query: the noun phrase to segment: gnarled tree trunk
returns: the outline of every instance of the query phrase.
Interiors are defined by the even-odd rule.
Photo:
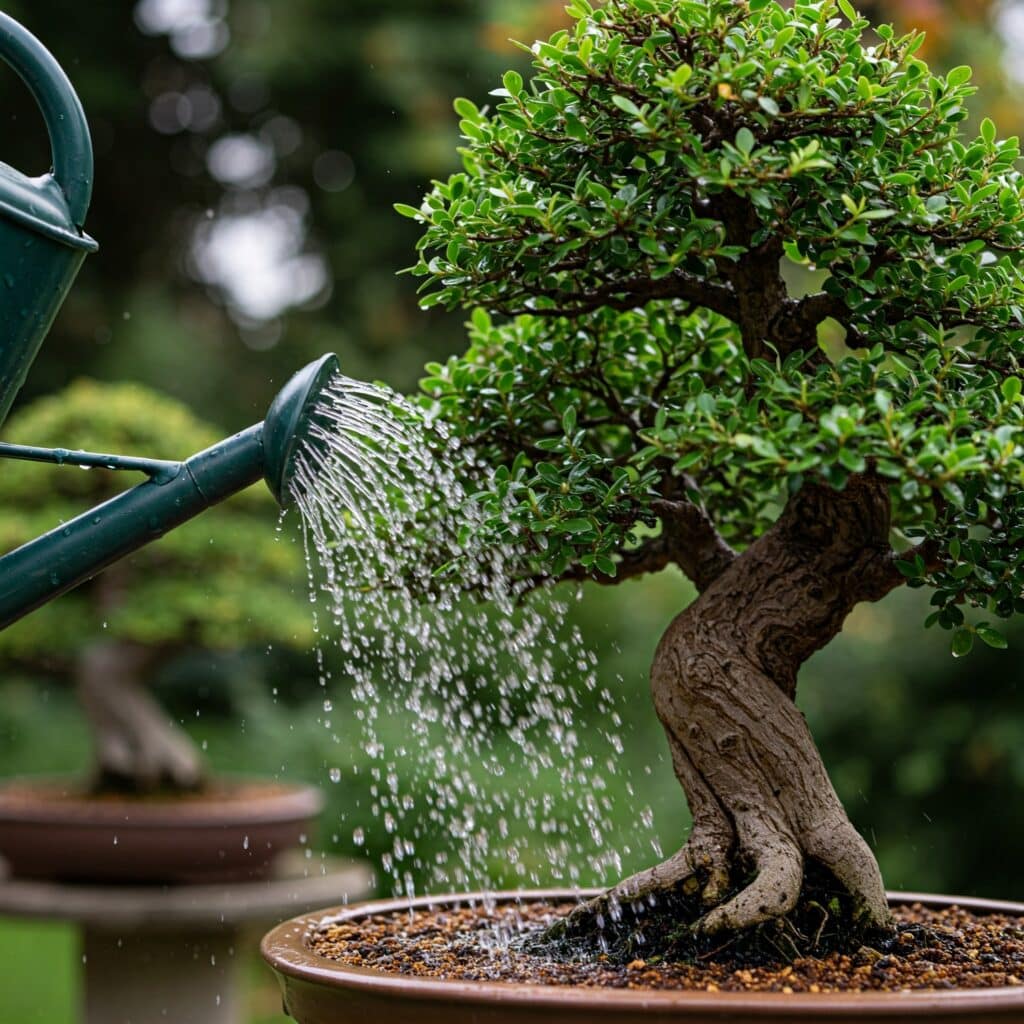
[[[701,596],[672,622],[656,652],[651,678],[655,706],[667,733],[675,772],[686,793],[695,824],[686,845],[666,862],[623,881],[602,899],[628,900],[684,884],[701,885],[706,912],[698,927],[706,933],[742,929],[785,914],[795,907],[803,885],[805,861],[812,858],[828,869],[852,896],[856,913],[865,925],[887,929],[890,919],[880,873],[871,850],[850,823],[833,788],[803,716],[794,703],[797,672],[803,662],[838,633],[847,614],[861,600],[877,600],[901,582],[889,544],[889,503],[886,482],[865,474],[852,478],[844,492],[809,483],[794,496],[775,525],[738,557],[720,557],[704,575]],[[735,886],[754,875],[738,893]]]

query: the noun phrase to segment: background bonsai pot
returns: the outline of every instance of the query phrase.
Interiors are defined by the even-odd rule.
[[[15,877],[76,881],[131,883],[195,883],[257,880],[267,875],[276,856],[306,841],[323,806],[322,794],[313,787],[242,778],[218,778],[196,793],[132,795],[90,794],[80,779],[64,778],[15,779],[0,788],[0,853]]]
[[[752,1021],[761,1024],[822,1024],[835,1021],[850,1023],[906,1018],[922,1021],[959,1020],[980,1024],[1024,1020],[1024,987],[887,993],[797,994],[631,990],[424,979],[339,964],[314,954],[309,947],[311,937],[323,922],[351,920],[377,913],[457,904],[482,899],[479,894],[370,902],[297,917],[276,927],[264,937],[260,951],[278,976],[285,1010],[300,1024],[376,1024],[383,1019],[392,1024],[472,1024],[551,1020],[624,1024],[685,1020],[691,1024]],[[930,895],[893,893],[889,896],[891,905],[919,902],[935,909],[955,904],[979,914],[1000,913],[1024,916],[1024,904]],[[497,893],[498,903],[535,899],[562,901],[576,899],[581,894],[563,890]]]

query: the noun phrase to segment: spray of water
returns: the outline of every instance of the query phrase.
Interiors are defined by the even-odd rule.
[[[321,641],[318,656],[327,713],[333,709],[328,696],[339,682],[354,694],[356,726],[371,764],[373,808],[352,834],[357,845],[366,842],[369,829],[384,829],[389,839],[381,866],[398,894],[414,895],[414,877],[425,879],[430,890],[488,890],[496,863],[528,884],[575,883],[620,874],[619,850],[602,829],[614,813],[603,772],[612,770],[622,745],[612,723],[602,757],[582,748],[573,720],[581,691],[590,690],[607,723],[619,722],[612,695],[598,687],[594,657],[575,628],[564,627],[566,607],[547,593],[528,597],[512,574],[522,555],[513,545],[496,545],[476,496],[487,490],[489,473],[437,422],[391,391],[337,376],[321,395],[308,439],[298,457],[291,493],[301,514],[310,574],[310,595]],[[443,849],[424,864],[417,850],[426,831],[448,837]],[[398,744],[384,726],[398,716],[411,723]],[[600,856],[580,861],[581,838]],[[559,678],[554,665],[572,665],[572,679]],[[329,765],[330,779],[342,779],[346,765]],[[510,820],[528,827],[509,830]],[[528,792],[520,780],[534,780]]]

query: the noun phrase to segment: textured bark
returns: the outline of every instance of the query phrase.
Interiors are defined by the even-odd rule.
[[[77,669],[77,693],[89,720],[95,743],[94,757],[97,788],[146,792],[166,788],[188,790],[200,787],[204,776],[202,760],[187,734],[176,725],[145,690],[140,682],[153,658],[153,650],[124,643],[102,643],[89,648],[81,657]]]
[[[787,913],[797,904],[803,880],[805,858],[813,858],[830,870],[854,898],[857,914],[868,925],[885,928],[890,921],[881,877],[873,854],[849,821],[832,786],[805,721],[794,702],[797,672],[803,661],[838,633],[847,614],[859,600],[876,600],[900,583],[889,545],[889,504],[886,484],[873,476],[854,477],[844,492],[809,484],[793,497],[774,527],[737,558],[728,560],[697,600],[673,621],[657,649],[651,676],[653,700],[668,737],[675,771],[687,795],[695,825],[687,844],[670,859],[621,883],[603,899],[630,899],[682,883],[702,887],[707,912],[700,925],[704,931],[739,930]],[[754,880],[724,903],[725,891],[747,877],[753,868]]]

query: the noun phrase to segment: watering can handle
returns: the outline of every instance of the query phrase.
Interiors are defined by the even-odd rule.
[[[43,114],[51,144],[54,178],[64,193],[73,224],[80,229],[83,225],[91,196],[93,180],[93,154],[90,133],[84,112],[75,90],[58,62],[36,37],[11,17],[0,12],[0,57],[14,69],[25,83]]]

